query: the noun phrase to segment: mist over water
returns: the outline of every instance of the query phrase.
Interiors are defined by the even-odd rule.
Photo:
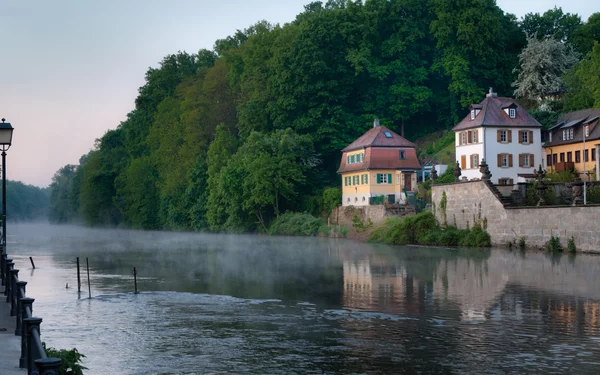
[[[600,362],[600,256],[550,257],[541,253],[512,253],[502,249],[489,250],[394,247],[330,239],[111,230],[41,224],[9,225],[7,252],[14,259],[22,280],[28,281],[27,294],[36,299],[33,314],[43,318],[42,338],[50,347],[75,348],[86,355],[87,374],[254,374],[419,373],[442,374],[596,373]],[[76,260],[79,255],[82,267],[82,294],[77,293]],[[92,299],[88,299],[88,287],[84,258],[89,258]],[[139,295],[134,294],[132,267],[137,267]],[[28,257],[33,256],[37,268],[32,270]]]

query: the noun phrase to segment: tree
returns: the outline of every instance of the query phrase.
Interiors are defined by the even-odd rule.
[[[576,110],[588,108],[600,108],[600,44],[596,43],[588,56],[584,59],[567,75],[566,80],[569,86],[569,91],[565,97],[565,109],[570,110]]]
[[[324,190],[323,193],[323,206],[324,210],[328,215],[337,207],[342,204],[342,193],[339,187],[332,187]]]
[[[529,13],[524,16],[521,22],[521,27],[528,37],[535,37],[540,40],[553,39],[567,44],[571,43],[573,38],[582,24],[580,16],[576,14],[563,13],[562,8],[555,7],[541,14],[537,13]]]
[[[155,229],[159,228],[158,214],[158,193],[155,185],[157,178],[156,171],[146,157],[133,160],[124,172],[118,176],[115,182],[117,189],[115,200],[128,226],[139,229]]]
[[[600,12],[591,15],[588,19],[587,23],[582,25],[577,29],[573,38],[573,43],[577,51],[584,56],[588,54],[592,49],[595,43],[600,43]]]
[[[562,77],[566,72],[578,62],[577,54],[572,49],[556,39],[551,38],[542,40],[532,37],[527,38],[528,43],[519,56],[520,67],[514,70],[519,72],[517,80],[512,84],[516,88],[514,92],[514,96],[528,98],[536,100],[542,100],[554,95],[564,92],[566,87]]]
[[[50,187],[49,206],[48,217],[51,223],[65,223],[71,221],[75,215],[76,212],[69,199],[72,190],[71,183],[77,167],[74,165],[66,165],[54,174]],[[11,202],[14,200],[7,200],[7,202]]]

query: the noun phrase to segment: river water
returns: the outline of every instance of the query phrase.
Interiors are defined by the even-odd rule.
[[[596,374],[600,372],[600,256],[585,255],[553,257],[543,253],[526,253],[497,249],[442,249],[364,244],[342,239],[202,234],[108,230],[40,224],[10,224],[7,248],[27,286],[27,295],[35,298],[34,315],[42,318],[42,339],[53,348],[76,348],[86,355],[87,374],[540,374]],[[76,256],[82,261],[82,293],[77,292]],[[137,267],[139,294],[134,294],[132,267]],[[89,258],[91,298],[90,300],[84,259]],[[37,268],[33,271],[28,258],[32,255]]]

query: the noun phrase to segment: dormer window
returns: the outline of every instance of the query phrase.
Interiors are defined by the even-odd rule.
[[[475,111],[473,108],[471,111],[470,117],[471,115],[471,120],[474,120],[475,118]]]
[[[516,118],[516,108],[509,108],[509,117],[513,119]]]
[[[386,138],[392,138],[392,136],[390,132],[389,131],[385,131],[384,134]]]
[[[405,160],[406,158],[405,151],[401,150],[400,152],[399,150],[399,159],[401,160]]]

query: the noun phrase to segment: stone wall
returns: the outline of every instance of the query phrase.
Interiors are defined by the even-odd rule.
[[[334,210],[330,218],[330,222],[349,227],[352,227],[352,218],[354,214],[354,209],[358,212],[362,220],[366,222],[370,219],[374,224],[382,222],[388,217],[395,216],[415,215],[415,212],[411,205],[393,205],[392,208],[387,208],[383,205],[369,205],[367,206],[338,206],[336,210]]]
[[[600,221],[600,205],[540,207],[504,207],[483,181],[468,182],[440,185],[434,185],[432,191],[432,200],[436,216],[440,222],[446,221],[448,225],[455,225],[460,228],[472,227],[473,223],[487,221],[487,228],[493,244],[499,246],[504,246],[511,241],[516,241],[523,236],[528,247],[542,247],[552,236],[559,237],[562,245],[566,248],[568,239],[573,237],[577,250],[600,253],[600,230],[598,230]],[[444,191],[446,195],[446,203],[445,216],[441,203]]]

